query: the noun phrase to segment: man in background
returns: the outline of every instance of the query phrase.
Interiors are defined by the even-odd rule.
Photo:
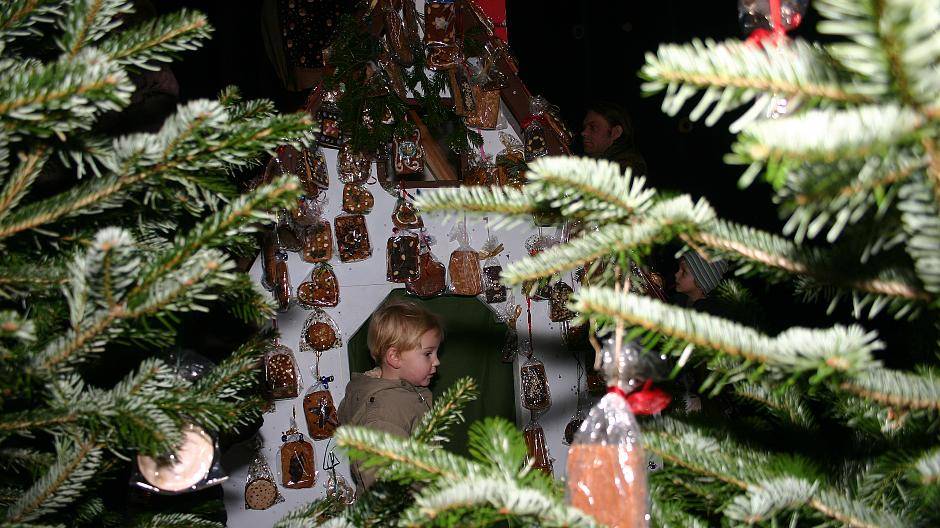
[[[581,136],[583,140],[585,154],[591,157],[610,160],[619,164],[622,170],[630,168],[634,175],[647,175],[647,168],[645,160],[635,147],[633,139],[633,130],[627,113],[621,106],[611,102],[599,101],[589,106],[582,124]]]

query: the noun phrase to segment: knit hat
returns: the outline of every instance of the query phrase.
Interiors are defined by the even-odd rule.
[[[693,276],[695,283],[702,291],[706,295],[712,291],[720,282],[724,273],[728,267],[727,261],[716,259],[707,260],[696,251],[691,249],[682,255]]]

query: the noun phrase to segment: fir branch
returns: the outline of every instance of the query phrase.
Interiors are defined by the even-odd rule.
[[[630,171],[622,172],[618,164],[604,160],[586,158],[542,157],[531,163],[527,175],[530,184],[526,186],[526,191],[538,202],[549,202],[551,207],[559,209],[564,216],[581,216],[599,222],[625,219],[641,214],[648,209],[655,192],[645,187],[645,177],[634,177]]]
[[[159,68],[153,63],[170,61],[178,52],[198,49],[211,35],[212,28],[203,14],[184,10],[146,21],[135,27],[115,34],[99,44],[98,48],[105,53],[113,60],[122,65],[154,70]]]
[[[547,277],[574,269],[611,254],[619,254],[638,248],[643,248],[671,239],[675,232],[692,231],[714,220],[714,212],[704,199],[694,204],[687,195],[656,203],[648,209],[639,220],[631,224],[612,224],[601,227],[567,243],[552,247],[536,255],[511,263],[501,275],[506,284],[519,284],[529,280]]]
[[[492,520],[519,518],[537,520],[538,526],[571,527],[593,527],[597,525],[591,517],[572,507],[562,505],[539,491],[519,487],[514,480],[467,476],[462,476],[439,488],[427,489],[417,495],[414,505],[403,514],[400,525],[412,527],[434,525],[449,525],[449,521],[459,521],[461,514],[477,516],[491,512]],[[481,525],[490,524],[486,522],[477,523],[467,524]],[[437,523],[438,519],[445,522]]]
[[[764,384],[738,383],[734,385],[734,393],[742,398],[756,402],[766,407],[775,415],[785,419],[801,428],[809,430],[815,429],[816,425],[815,419],[812,413],[805,403],[799,391],[794,386],[787,386],[774,388]]]
[[[695,345],[760,364],[762,368],[783,375],[798,375],[813,373],[812,381],[819,381],[837,373],[852,375],[876,367],[879,363],[873,359],[872,352],[883,347],[874,332],[866,332],[861,327],[837,325],[825,330],[815,330],[793,327],[775,337],[770,337],[748,327],[717,317],[665,304],[650,298],[616,292],[608,288],[585,287],[577,293],[573,308],[586,316],[611,318],[631,326],[637,326],[686,341]]]
[[[48,148],[44,146],[38,146],[27,154],[19,154],[19,165],[6,182],[0,194],[0,220],[17,206],[41,172],[48,158]]]
[[[706,528],[710,526],[703,520],[690,514],[678,503],[680,499],[676,496],[667,494],[665,487],[661,485],[651,484],[650,489],[650,517],[651,525],[657,528]]]
[[[143,519],[134,524],[134,528],[224,528],[224,524],[217,522],[208,520],[193,514],[173,513],[167,514],[156,514],[148,518]]]
[[[475,380],[470,377],[464,377],[455,381],[434,403],[431,409],[421,417],[420,421],[413,427],[411,437],[414,441],[426,443],[440,443],[447,440],[446,434],[450,428],[464,421],[462,410],[467,404],[478,397],[478,389]]]
[[[0,469],[7,473],[12,473],[27,472],[34,476],[38,475],[41,471],[51,466],[55,459],[53,454],[28,448],[19,448],[12,447],[8,448],[0,448]]]
[[[90,49],[81,52],[75,58],[67,58],[51,64],[37,64],[12,72],[0,87],[0,127],[8,130],[14,139],[29,136],[44,138],[90,128],[96,117],[103,112],[120,110],[129,104],[134,85],[120,66],[109,60],[97,50]]]
[[[418,209],[425,212],[432,212],[441,211],[449,213],[453,213],[458,210],[462,212],[479,215],[496,213],[505,217],[523,217],[537,211],[537,205],[531,196],[523,192],[510,187],[497,187],[489,188],[472,186],[468,187],[437,189],[433,192],[424,193],[415,198],[415,204]]]
[[[268,340],[263,336],[258,336],[244,343],[222,362],[209,372],[196,381],[192,389],[195,393],[207,394],[219,399],[241,399],[240,393],[246,388],[254,385],[257,381],[261,358],[263,357]]]
[[[936,411],[940,410],[940,379],[935,372],[929,370],[921,374],[911,373],[903,371],[878,368],[858,373],[847,379],[841,385],[841,389],[889,407],[907,409],[928,409]]]
[[[62,14],[61,8],[62,0],[10,0],[0,4],[0,43],[8,43],[17,37],[40,35],[42,25],[50,23]]]
[[[935,448],[928,451],[921,456],[911,462],[918,474],[920,484],[926,486],[937,486],[940,482],[940,448]]]
[[[75,0],[68,5],[64,16],[58,19],[58,25],[61,33],[56,39],[56,45],[70,58],[75,57],[78,53],[91,44],[99,40],[107,33],[120,25],[120,21],[117,17],[131,13],[133,9],[132,2],[125,0]]]
[[[797,98],[807,104],[812,101],[825,100],[840,103],[866,103],[871,101],[870,96],[859,90],[834,71],[821,48],[797,39],[787,46],[770,46],[763,49],[740,41],[727,41],[719,43],[710,40],[702,41],[697,39],[687,45],[664,44],[660,46],[655,55],[648,53],[640,76],[648,81],[641,87],[646,95],[666,91],[662,109],[669,115],[676,115],[684,104],[699,90],[706,89],[705,94],[690,115],[690,119],[697,120],[707,111],[711,110],[704,123],[709,126],[714,124],[728,111],[750,103],[752,107],[730,128],[734,133],[769,107],[773,102],[772,93],[792,100]]]
[[[6,521],[15,523],[31,521],[62,508],[74,501],[85,488],[85,484],[92,478],[101,461],[102,448],[92,436],[75,441],[61,437],[56,442],[57,463],[14,503],[6,512]]]
[[[467,448],[472,457],[508,478],[524,473],[527,450],[523,436],[514,425],[502,418],[488,417],[471,425],[468,434]]]
[[[13,339],[20,341],[34,341],[36,338],[34,323],[14,311],[8,310],[0,311],[0,338]]]

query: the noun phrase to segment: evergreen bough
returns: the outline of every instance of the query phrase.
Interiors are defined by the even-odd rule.
[[[240,196],[232,174],[257,164],[259,157],[282,143],[307,144],[313,131],[307,116],[275,114],[269,101],[241,101],[236,89],[226,89],[217,100],[197,100],[180,105],[156,132],[110,137],[97,124],[104,115],[127,108],[135,88],[131,77],[144,70],[155,70],[182,51],[199,48],[212,31],[202,14],[185,10],[127,27],[133,2],[115,0],[13,1],[0,4],[0,177],[0,510],[2,526],[63,526],[116,524],[146,526],[219,526],[188,512],[135,515],[125,519],[99,494],[139,452],[155,456],[170,451],[181,438],[181,426],[190,420],[215,433],[229,432],[257,417],[259,406],[247,390],[255,386],[263,339],[252,339],[197,382],[185,381],[167,361],[167,351],[186,346],[175,334],[182,313],[225,308],[251,325],[272,315],[271,303],[235,265],[233,251],[254,245],[249,235],[257,224],[271,220],[270,209],[291,204],[299,194],[296,178],[284,178]],[[107,358],[119,358],[133,367],[125,370]]]

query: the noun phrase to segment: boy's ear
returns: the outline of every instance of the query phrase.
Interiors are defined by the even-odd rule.
[[[399,351],[396,347],[390,347],[387,352],[385,358],[386,363],[393,368],[400,368],[401,364],[401,355]]]

